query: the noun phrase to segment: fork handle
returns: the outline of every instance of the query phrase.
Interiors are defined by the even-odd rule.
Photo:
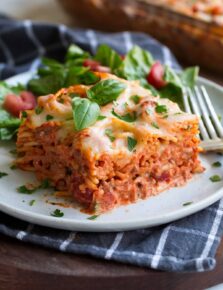
[[[215,141],[217,142],[211,141],[201,141],[200,145],[204,151],[214,151],[223,152],[223,140],[219,141]]]

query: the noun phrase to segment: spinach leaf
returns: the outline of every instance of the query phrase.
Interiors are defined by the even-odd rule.
[[[19,84],[15,86],[11,86],[7,84],[4,82],[0,82],[0,140],[11,140],[16,134],[18,128],[21,122],[22,121],[18,118],[11,116],[2,106],[2,104],[6,95],[11,93],[15,94],[19,94],[23,89],[24,91],[24,86],[20,84]]]
[[[195,66],[196,67],[190,67],[186,69],[181,73],[180,72],[180,77],[183,85],[188,87],[193,88],[195,85],[196,79],[198,75],[199,71],[199,67]]]
[[[82,49],[78,46],[74,44],[71,44],[68,49],[66,54],[65,59],[67,61],[81,59],[85,59],[90,57],[90,54]]]
[[[121,65],[117,71],[117,75],[121,77],[123,77],[129,80],[134,80],[138,79],[145,78],[149,71],[154,61],[151,55],[148,51],[144,50],[138,46],[134,46],[127,54],[124,60]]]
[[[173,83],[169,83],[163,88],[159,91],[159,94],[161,98],[165,98],[169,99],[174,102],[178,104],[181,109],[184,110],[183,96],[182,92],[182,88],[179,86]]]
[[[95,59],[101,63],[102,65],[110,67],[110,68],[112,72],[120,66],[122,62],[122,60],[118,53],[116,52],[106,44],[103,44],[98,47],[95,57]]]
[[[39,96],[40,95],[45,95],[56,92],[63,87],[64,81],[60,74],[52,73],[52,74],[42,77],[38,79],[31,79],[28,83],[28,90],[32,91],[35,94]]]
[[[76,66],[77,67],[70,67],[69,69],[66,77],[64,86],[67,87],[77,84],[83,84],[88,85],[95,84],[100,78],[93,73],[94,72],[89,71],[89,68]]]
[[[93,101],[94,101],[100,105],[105,105],[117,99],[120,94],[125,90],[126,86],[124,83],[113,79],[107,79],[99,82],[88,90],[87,93],[88,98]]]
[[[2,141],[6,141],[10,140],[16,135],[17,131],[17,129],[13,128],[0,128],[0,140]]]
[[[18,118],[12,117],[8,112],[3,109],[0,108],[0,128],[18,128],[21,122],[22,121]]]
[[[98,104],[94,102],[91,102],[89,99],[76,97],[72,99],[72,103],[73,115],[75,128],[78,132],[79,131],[92,125],[97,121],[98,117],[100,114],[100,108]]]

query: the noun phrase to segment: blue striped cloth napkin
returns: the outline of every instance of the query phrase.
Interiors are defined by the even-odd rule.
[[[216,263],[215,256],[223,231],[223,199],[209,207],[195,214],[167,225],[133,231],[114,233],[88,233],[72,232],[47,228],[27,223],[14,218],[0,212],[0,233],[27,242],[71,253],[86,254],[105,259],[168,271],[202,271],[214,269]],[[151,52],[155,58],[176,69],[179,65],[169,49],[145,34],[124,32],[111,34],[102,33],[91,30],[74,30],[61,25],[55,25],[39,23],[34,23],[28,20],[24,21],[16,21],[5,18],[0,18],[0,78],[3,79],[28,70],[35,71],[39,64],[41,55],[61,60],[69,44],[73,42],[85,49],[93,53],[98,45],[105,42],[124,55],[133,45],[137,44]]]

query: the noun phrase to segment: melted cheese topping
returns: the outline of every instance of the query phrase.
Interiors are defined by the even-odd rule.
[[[197,116],[181,111],[178,105],[170,100],[152,96],[150,91],[140,86],[139,81],[128,81],[120,79],[113,75],[107,74],[103,74],[102,79],[116,79],[126,84],[126,88],[119,96],[116,101],[101,107],[101,114],[107,118],[98,121],[91,127],[84,129],[87,133],[82,141],[82,149],[90,151],[90,154],[96,155],[104,152],[113,154],[123,152],[126,154],[133,154],[128,149],[128,144],[127,142],[128,136],[137,140],[136,151],[140,149],[150,137],[154,136],[177,142],[177,136],[174,129],[177,123],[197,122]],[[47,114],[53,117],[52,121],[60,121],[61,127],[58,133],[58,138],[62,139],[66,137],[68,133],[74,131],[74,124],[73,127],[71,99],[66,95],[62,104],[57,95],[49,95],[38,98],[38,106],[43,108],[41,113],[37,114],[33,111],[28,113],[28,120],[30,127],[38,127],[45,123]],[[112,109],[117,114],[121,116],[136,113],[136,120],[130,123],[122,120],[112,114]],[[156,105],[164,105],[168,112],[160,113],[156,112]],[[109,129],[115,140],[111,140],[106,134],[106,129]],[[131,97],[135,95],[139,96],[139,103],[135,104]],[[91,86],[86,86],[87,90]]]

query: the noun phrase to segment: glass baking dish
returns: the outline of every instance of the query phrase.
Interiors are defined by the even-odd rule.
[[[193,65],[197,64],[214,72],[223,73],[223,26],[215,22],[202,20],[164,6],[152,3],[156,1],[146,0],[80,0],[76,1],[70,0],[58,0],[68,13],[87,26],[101,30],[108,31],[132,30],[137,31],[146,32],[170,47],[178,58],[187,64]]]

